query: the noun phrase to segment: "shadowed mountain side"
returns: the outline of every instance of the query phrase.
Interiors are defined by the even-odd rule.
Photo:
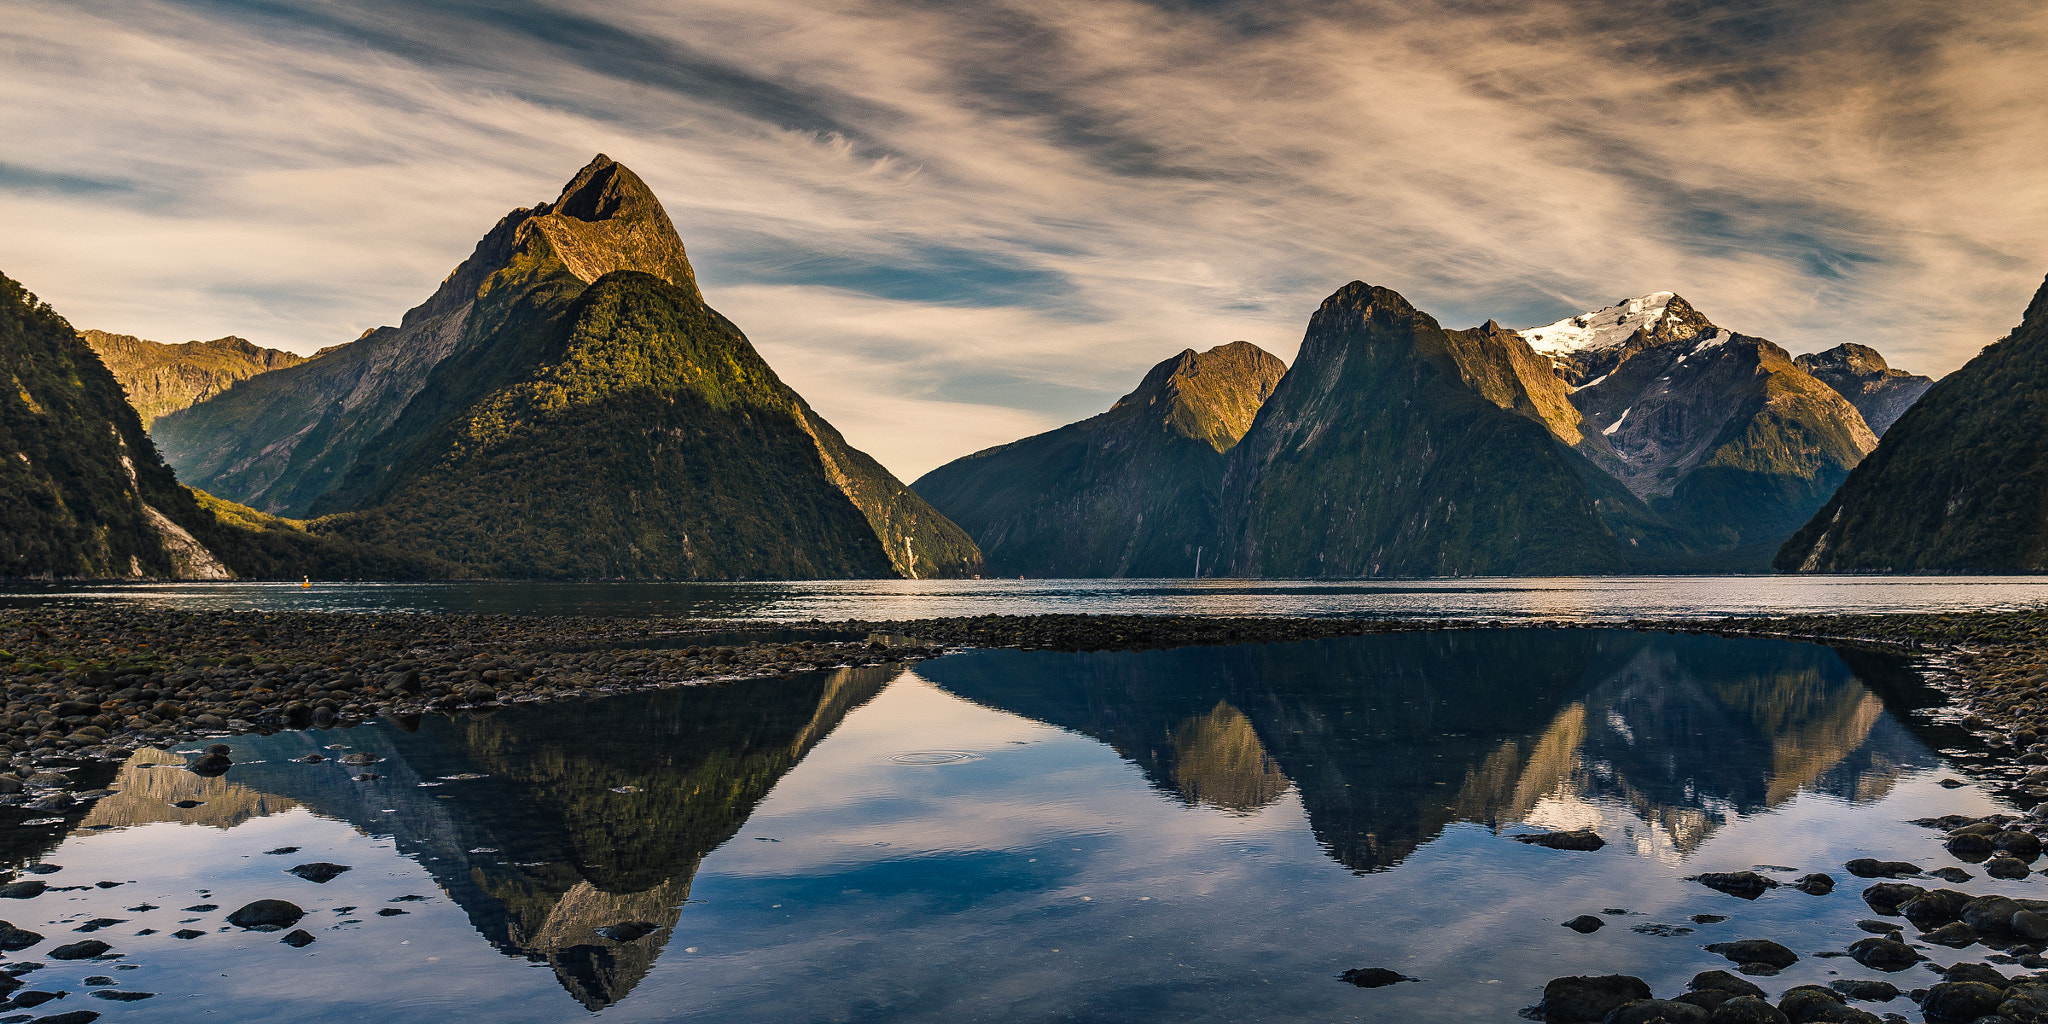
[[[994,574],[1045,577],[1167,577],[1191,575],[1204,548],[1212,561],[1219,554],[1217,508],[1226,452],[1237,443],[1286,370],[1281,361],[1247,342],[1235,342],[1200,353],[1188,350],[1153,367],[1137,388],[1101,415],[950,462],[915,481],[914,489],[974,537]]]
[[[1356,871],[1385,870],[1459,820],[1500,828],[1515,823],[1579,824],[1596,815],[1587,801],[1615,800],[1660,831],[1682,856],[1698,846],[1733,811],[1744,814],[1773,807],[1801,791],[1821,791],[1859,800],[1882,796],[1904,768],[1931,762],[1927,749],[1884,714],[1884,705],[1830,649],[1791,643],[1613,632],[1508,630],[1473,634],[1419,633],[1310,643],[1134,653],[972,652],[925,664],[919,674],[966,699],[1084,733],[1103,741],[1140,768],[1158,789],[1184,801],[1248,813],[1295,787],[1317,838],[1335,859]]]
[[[1852,471],[1839,490],[1777,553],[1776,568],[1799,572],[1972,573],[2035,572],[2048,565],[2048,383],[2048,281],[2030,302],[2020,324],[2007,336],[1934,385],[1886,433],[1874,452]]]
[[[213,340],[168,344],[95,330],[86,330],[80,334],[116,377],[147,428],[157,418],[223,392],[237,382],[268,371],[296,366],[306,358],[290,352],[259,347],[244,339],[231,336]]]
[[[1391,290],[1354,282],[1328,298],[1310,320],[1299,355],[1231,456],[1223,486],[1221,524],[1227,550],[1219,571],[1237,575],[1290,577],[1497,574],[1584,574],[1622,571],[1637,556],[1682,549],[1650,519],[1647,509],[1568,446],[1577,436],[1577,412],[1559,402],[1562,386],[1515,332],[1490,327],[1450,333]]]
[[[368,831],[394,833],[401,852],[419,860],[489,942],[505,953],[551,964],[564,989],[588,1009],[599,1010],[625,996],[659,959],[703,858],[736,834],[763,796],[848,714],[878,693],[898,670],[853,669],[740,686],[688,688],[609,698],[564,717],[540,705],[462,721],[426,719],[412,735],[391,729],[281,734],[237,741],[250,743],[267,762],[232,768],[229,778],[267,793],[279,793]],[[371,783],[350,782],[351,769],[334,764],[306,765],[289,762],[343,735],[359,749],[386,758],[373,769],[386,777]],[[656,930],[629,943],[598,936],[596,928],[632,921],[651,923]]]

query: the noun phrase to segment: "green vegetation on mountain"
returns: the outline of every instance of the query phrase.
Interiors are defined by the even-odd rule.
[[[0,274],[0,371],[9,377],[0,399],[0,576],[227,578],[234,575],[272,578],[445,576],[453,567],[349,541],[313,536],[299,527],[186,489],[165,465],[112,373],[69,323],[16,282]]]
[[[2048,568],[2048,410],[2048,282],[2043,283],[2017,328],[1931,388],[1886,433],[1874,452],[1850,473],[1840,489],[1779,551],[1776,564],[1780,570],[1818,572],[2030,572]]]
[[[1096,417],[953,461],[920,478],[912,487],[974,537],[994,574],[1051,577],[1162,577],[1191,575],[1204,548],[1211,561],[1219,554],[1217,512],[1226,453],[1237,444],[1286,369],[1279,359],[1248,343],[1236,342],[1201,353],[1186,351],[1153,367],[1136,389]]]
[[[1659,549],[1669,542],[1643,517],[1639,502],[1618,487],[1596,485],[1597,472],[1553,432],[1544,415],[1560,414],[1543,396],[1556,382],[1546,373],[1525,378],[1519,368],[1541,363],[1500,347],[1527,345],[1511,332],[1449,332],[1389,289],[1353,282],[1328,298],[1310,321],[1299,356],[1232,455],[1224,486],[1223,537],[1229,547],[1224,572],[1268,576],[1354,576],[1595,573],[1623,570],[1633,549]]]
[[[225,391],[235,383],[264,372],[294,366],[305,361],[304,357],[285,351],[262,348],[234,335],[209,341],[166,344],[95,330],[81,332],[83,338],[117,379],[147,428],[158,418]]]
[[[508,214],[428,301],[388,328],[298,368],[270,374],[159,423],[167,445],[189,459],[200,480],[267,510],[312,512],[314,531],[425,553],[479,575],[531,577],[747,578],[967,575],[982,568],[972,540],[840,435],[773,373],[736,326],[705,305],[680,240],[658,200],[631,171],[601,155],[571,180],[555,203]]]

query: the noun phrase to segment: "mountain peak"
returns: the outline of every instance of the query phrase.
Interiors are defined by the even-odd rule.
[[[1248,341],[1234,341],[1200,353],[1190,348],[1152,367],[1136,390],[1118,401],[1111,409],[1154,408],[1168,429],[1209,444],[1219,452],[1227,451],[1239,441],[1287,368],[1281,360]]]
[[[654,192],[629,168],[600,153],[566,184],[557,200],[533,211],[516,229],[519,244],[525,244],[533,231],[545,236],[567,269],[586,284],[618,269],[647,272],[700,297],[681,239]]]
[[[1684,303],[1673,291],[1660,291],[1621,300],[1614,305],[1567,318],[1544,326],[1527,328],[1521,332],[1537,352],[1552,356],[1583,351],[1601,351],[1622,347],[1639,330],[1652,331],[1665,319],[1674,300]]]

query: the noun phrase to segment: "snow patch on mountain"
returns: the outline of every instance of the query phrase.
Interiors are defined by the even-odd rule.
[[[1622,301],[1616,305],[1565,319],[1549,325],[1519,331],[1536,352],[1552,356],[1584,351],[1598,351],[1620,347],[1639,329],[1652,329],[1663,319],[1675,292],[1661,291]]]

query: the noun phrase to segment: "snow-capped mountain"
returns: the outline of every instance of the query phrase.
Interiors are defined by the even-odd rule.
[[[1557,374],[1572,388],[1590,386],[1615,371],[1623,363],[1644,350],[1695,338],[1715,327],[1683,298],[1667,290],[1622,300],[1616,304],[1542,326],[1522,329],[1521,333],[1535,352],[1548,358]]]

